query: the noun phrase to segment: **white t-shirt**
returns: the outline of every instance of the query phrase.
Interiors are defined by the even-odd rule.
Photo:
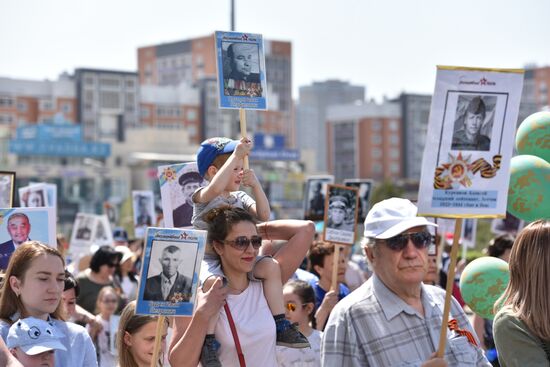
[[[312,348],[303,348],[299,349],[277,346],[276,349],[279,366],[284,367],[317,367],[321,365],[320,358],[320,347],[322,332],[315,330],[307,338]]]
[[[250,281],[249,286],[240,295],[228,295],[227,300],[237,331],[238,336],[247,367],[278,367],[275,348],[276,338],[276,331],[275,322],[264,296],[262,282]],[[235,344],[224,308],[222,308],[215,332],[216,339],[221,345],[218,352],[221,365],[225,367],[240,367]]]

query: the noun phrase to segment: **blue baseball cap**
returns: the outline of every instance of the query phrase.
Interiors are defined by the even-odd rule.
[[[237,140],[233,140],[223,137],[213,137],[215,138],[210,138],[202,142],[197,152],[197,164],[200,176],[204,177],[209,166],[211,166],[216,157],[223,154],[232,153],[239,141]]]
[[[60,332],[46,321],[32,317],[17,320],[10,328],[7,337],[7,345],[9,349],[19,347],[26,355],[35,355],[52,350],[61,350],[66,351],[66,348],[60,340],[64,336]]]

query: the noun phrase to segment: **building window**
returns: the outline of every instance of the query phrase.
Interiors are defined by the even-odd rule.
[[[195,109],[187,109],[186,115],[186,119],[189,121],[195,121],[197,118],[197,113]]]
[[[51,100],[47,99],[42,99],[44,100],[40,100],[40,110],[43,111],[49,111],[53,110],[53,104]]]
[[[103,91],[100,95],[101,106],[102,108],[115,109],[120,109],[120,96],[118,92],[107,92]]]
[[[62,103],[61,106],[61,111],[64,113],[68,113],[72,112],[72,105],[69,103]]]
[[[379,120],[374,120],[372,123],[372,130],[377,132],[381,131],[382,127],[382,122]]]
[[[126,80],[126,88],[131,89],[133,89],[135,85],[135,84],[134,80]]]
[[[371,140],[372,144],[381,144],[382,142],[382,136],[379,134],[372,134],[371,136]]]
[[[391,163],[390,166],[390,171],[392,174],[396,174],[400,172],[399,171],[400,167],[398,163]]]
[[[150,112],[149,108],[145,107],[142,107],[141,110],[141,117],[145,118],[149,118],[150,116]]]
[[[5,96],[0,96],[0,108],[12,108],[14,104],[14,99],[13,97]]]
[[[382,156],[382,149],[378,148],[373,148],[372,151],[372,157],[375,159],[380,159]]]
[[[399,126],[398,122],[395,120],[391,120],[389,123],[389,127],[390,131],[394,132],[398,130]]]
[[[390,143],[393,145],[398,145],[399,143],[399,136],[397,134],[394,134],[390,135]]]
[[[17,104],[17,107],[18,111],[25,112],[26,112],[28,107],[27,102],[23,101],[19,101]]]
[[[398,159],[400,156],[400,154],[399,149],[395,148],[394,148],[390,150],[390,158],[394,159]]]
[[[0,114],[0,124],[9,124],[13,122],[14,121],[14,117],[12,115],[8,114]]]
[[[374,174],[378,174],[382,173],[382,164],[377,162],[372,164],[372,170]]]
[[[100,81],[102,89],[103,88],[105,87],[110,88],[120,88],[120,81],[118,78],[114,78],[102,77]]]

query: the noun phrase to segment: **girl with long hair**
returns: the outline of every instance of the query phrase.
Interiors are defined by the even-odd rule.
[[[116,291],[113,287],[108,286],[101,289],[96,302],[96,311],[97,315],[95,317],[96,322],[101,325],[101,329],[89,328],[87,329],[94,342],[98,358],[99,367],[115,367],[115,356],[111,353],[110,346],[112,336],[110,330],[111,317],[117,309],[120,299]]]
[[[146,315],[137,315],[135,312],[136,302],[132,301],[123,309],[120,319],[116,342],[118,354],[119,367],[150,367],[155,342],[156,330],[158,318]],[[161,336],[161,351],[165,350],[168,321],[166,321]],[[157,365],[162,366],[163,353],[159,353],[159,359]]]
[[[61,341],[68,351],[56,350],[55,354],[56,366],[97,366],[96,356],[92,341],[84,328],[76,324],[65,322],[63,316],[63,306],[61,302],[61,296],[64,288],[65,272],[64,268],[65,264],[62,255],[54,248],[49,247],[37,241],[28,241],[18,247],[11,256],[2,287],[0,298],[0,336],[6,339],[10,325],[19,318],[25,318],[30,316],[47,321],[63,335]]]
[[[524,228],[519,234],[511,250],[509,262],[510,280],[504,293],[495,304],[495,309],[501,307],[494,319],[493,328],[493,334],[498,354],[500,365],[504,367],[515,366],[550,366],[550,235],[550,220],[537,220]]]

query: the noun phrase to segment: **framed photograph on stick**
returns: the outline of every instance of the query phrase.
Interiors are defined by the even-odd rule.
[[[163,228],[149,227],[146,233],[143,257],[143,264],[140,281],[136,309],[136,313],[140,314],[174,316],[191,316],[193,311],[198,282],[200,266],[204,253],[206,238],[206,231],[188,229]]]
[[[132,195],[134,228],[135,236],[138,238],[144,238],[146,227],[154,226],[154,220],[156,219],[154,203],[154,196],[152,191],[139,191],[133,190]]]
[[[321,176],[311,176],[307,178],[304,197],[304,220],[323,221],[325,217],[325,203],[326,199],[327,185],[334,183],[334,176],[330,175],[325,175]]]
[[[369,205],[369,200],[373,185],[373,180],[367,179],[346,179],[342,182],[345,186],[352,187],[358,189],[358,202],[359,206],[358,217],[358,223],[363,223],[370,208]]]
[[[428,125],[426,144],[424,151],[418,197],[418,215],[445,218],[455,218],[453,241],[451,249],[439,344],[436,356],[443,357],[447,342],[447,325],[459,243],[463,234],[463,225],[472,242],[475,235],[474,222],[464,223],[463,218],[502,218],[506,212],[510,174],[510,163],[513,152],[515,134],[523,83],[523,69],[495,69],[447,66],[438,66]]]
[[[14,203],[15,197],[15,186],[16,172],[4,171],[0,171],[0,208],[12,208]]]
[[[247,33],[215,31],[216,41],[216,60],[219,96],[219,108],[244,109],[267,110],[267,89],[265,59],[262,35]]]
[[[40,208],[22,208],[0,209],[0,269],[6,270],[9,260],[16,247],[20,245],[26,241],[33,240],[39,241],[51,247],[57,247],[56,234],[56,219],[54,213],[54,209],[50,207],[44,207]]]
[[[356,229],[358,214],[358,189],[340,185],[335,185],[329,184],[327,187],[327,197],[325,203],[324,231],[323,236],[325,241],[346,245],[353,245],[355,241]]]
[[[164,227],[171,228],[187,228],[192,226],[191,222],[193,211],[192,195],[198,188],[206,185],[206,181],[199,174],[196,162],[189,162],[170,165],[159,166],[157,172],[159,181],[164,223]]]

